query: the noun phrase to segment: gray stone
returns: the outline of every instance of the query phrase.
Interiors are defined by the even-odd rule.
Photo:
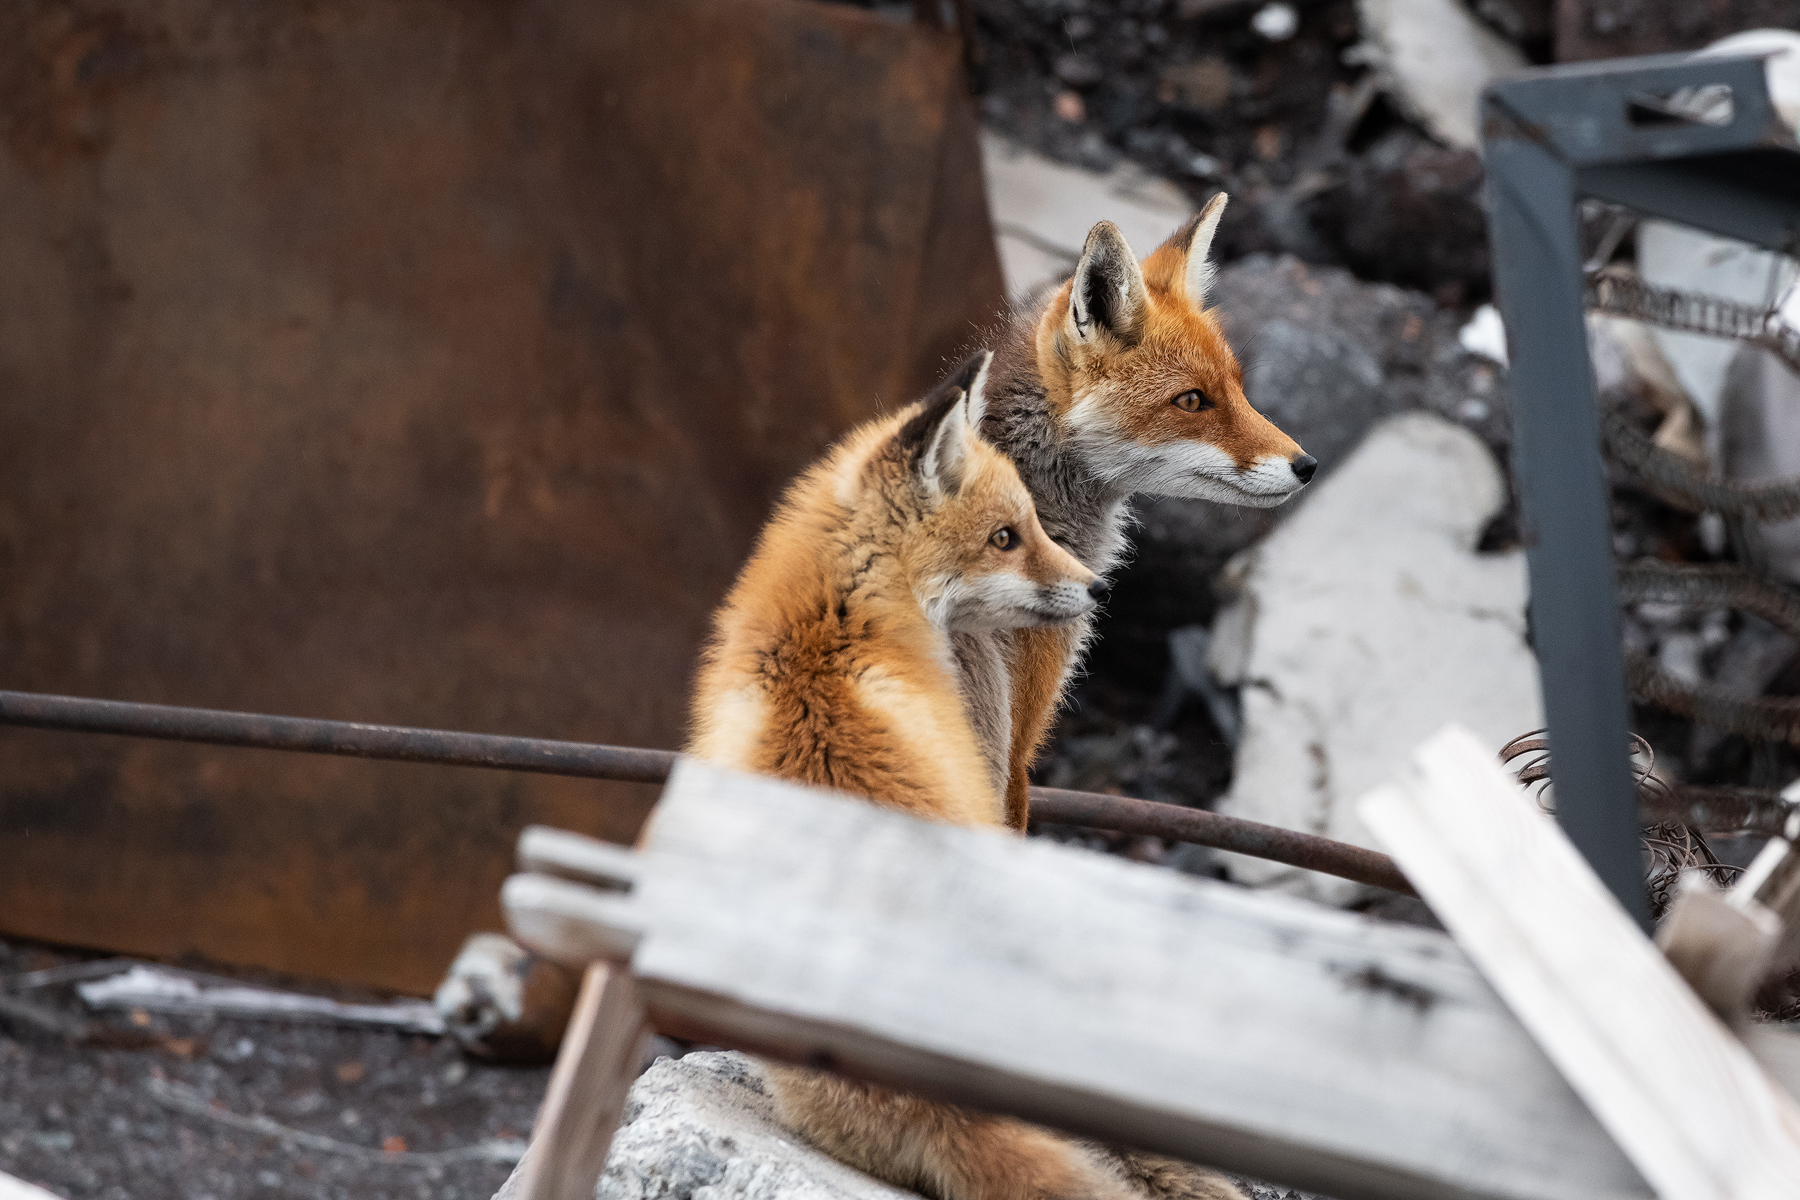
[[[678,1059],[661,1057],[642,1074],[631,1089],[596,1194],[596,1200],[917,1200],[914,1194],[885,1185],[804,1144],[777,1121],[757,1062],[737,1052],[697,1052]],[[515,1200],[522,1164],[493,1200]]]
[[[1339,463],[1373,422],[1397,410],[1385,386],[1382,366],[1369,351],[1332,327],[1303,327],[1285,318],[1275,318],[1259,330],[1255,356],[1245,376],[1246,393],[1253,406],[1285,430],[1304,432],[1306,448],[1323,464]]]
[[[634,1084],[596,1194],[599,1200],[907,1200],[913,1195],[879,1182],[806,1145],[778,1122],[756,1061],[736,1052],[714,1052],[658,1061]]]
[[[596,1200],[917,1200],[916,1194],[886,1185],[806,1145],[778,1121],[757,1061],[737,1052],[693,1052],[679,1059],[660,1058],[633,1084],[596,1195]],[[1237,1178],[1247,1200],[1320,1200],[1307,1194]],[[515,1200],[518,1171],[493,1200]]]

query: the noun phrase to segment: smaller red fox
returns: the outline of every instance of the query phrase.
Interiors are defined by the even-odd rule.
[[[697,682],[689,753],[727,766],[847,791],[920,817],[969,826],[1005,828],[1005,786],[988,763],[964,705],[952,635],[1069,625],[1089,615],[1107,585],[1042,531],[1031,496],[1011,460],[980,438],[989,355],[983,351],[923,401],[855,432],[791,487],[718,614]],[[766,1079],[782,1120],[813,1145],[878,1178],[944,1200],[1242,1200],[1232,1185],[1212,1172],[1161,1158],[1072,1140],[1014,1119],[971,1112],[802,1069],[765,1064]]]
[[[1004,825],[1004,803],[964,711],[950,634],[1064,624],[1090,614],[1107,585],[1042,532],[1030,495],[1010,461],[978,436],[989,355],[983,351],[923,401],[854,432],[791,487],[715,620],[715,633],[698,675],[690,753],[713,761],[782,778],[844,790],[919,816],[979,827]]]

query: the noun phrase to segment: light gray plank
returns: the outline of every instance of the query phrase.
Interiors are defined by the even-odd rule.
[[[530,892],[537,918],[572,958],[637,944],[632,971],[659,1027],[805,1062],[1355,1200],[1449,1197],[1645,1200],[1651,1191],[1467,959],[1447,937],[1010,836],[912,822],[864,803],[684,761],[647,830],[633,892],[591,896],[563,914],[560,893]],[[1800,1080],[1800,1043],[1790,1034],[1758,1030],[1757,1052],[1784,1080]],[[611,928],[571,933],[584,920]]]
[[[1359,813],[1642,1173],[1668,1200],[1789,1200],[1800,1186],[1800,1109],[1647,939],[1556,824],[1468,732],[1452,725],[1420,746],[1403,778],[1362,800]]]
[[[1442,1196],[1545,1200],[1621,1200],[1649,1196],[1648,1187],[1449,938],[1037,842],[907,820],[859,803],[684,761],[653,820],[632,904],[644,933],[632,965],[659,1026],[685,1021],[722,1039],[1056,1125],[1355,1200]]]

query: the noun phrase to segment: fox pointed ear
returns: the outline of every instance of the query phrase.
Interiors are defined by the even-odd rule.
[[[961,487],[968,458],[968,451],[975,435],[970,412],[969,393],[958,390],[930,433],[924,452],[918,460],[917,474],[927,490],[940,495],[954,495]]]
[[[926,413],[937,413],[951,402],[952,393],[963,392],[976,410],[973,419],[973,427],[979,429],[980,419],[985,410],[985,389],[988,372],[993,356],[991,351],[981,350],[970,355],[925,397],[923,408]]]
[[[1226,193],[1220,192],[1209,201],[1202,211],[1192,218],[1171,237],[1169,244],[1179,251],[1183,265],[1179,272],[1189,304],[1196,310],[1204,308],[1207,294],[1217,270],[1210,256],[1210,248],[1228,200]]]
[[[1072,281],[1068,319],[1069,331],[1077,342],[1091,343],[1103,330],[1129,343],[1137,341],[1147,308],[1147,290],[1139,264],[1123,235],[1111,222],[1100,221],[1090,231]]]

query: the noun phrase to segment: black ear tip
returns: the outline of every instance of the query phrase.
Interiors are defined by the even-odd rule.
[[[992,359],[992,351],[980,350],[969,356],[953,374],[954,386],[965,392],[972,391],[975,382]]]

